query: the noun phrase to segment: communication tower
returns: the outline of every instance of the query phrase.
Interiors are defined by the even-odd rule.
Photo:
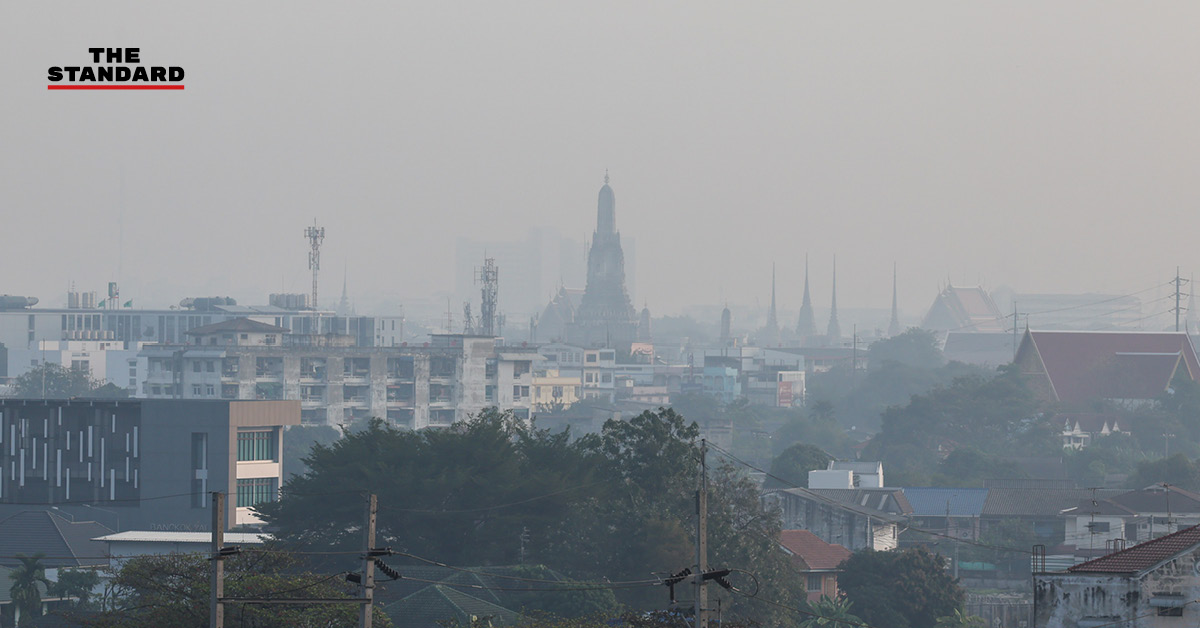
[[[498,281],[498,269],[493,258],[485,258],[484,266],[476,270],[476,282],[481,285],[481,302],[479,322],[479,334],[495,337],[498,333],[497,317]]]
[[[311,307],[315,310],[319,309],[318,304],[318,278],[320,266],[320,247],[325,236],[325,228],[316,226],[316,221],[314,218],[314,225],[305,229],[305,236],[309,241],[311,249],[309,255],[309,269],[313,272],[312,285],[312,298]]]

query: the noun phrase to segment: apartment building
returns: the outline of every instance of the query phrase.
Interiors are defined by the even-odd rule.
[[[396,425],[412,429],[448,426],[492,405],[513,410],[518,417],[528,417],[532,403],[533,363],[540,358],[536,353],[498,346],[494,337],[456,334],[432,336],[432,341],[419,346],[359,347],[349,337],[333,335],[315,336],[290,333],[287,328],[242,318],[189,330],[187,345],[147,345],[141,354],[148,359],[147,374],[140,393],[147,398],[293,400],[301,402],[301,423],[333,425],[374,417],[383,418]]]

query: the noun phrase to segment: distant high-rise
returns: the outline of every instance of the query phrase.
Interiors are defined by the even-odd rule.
[[[720,341],[723,346],[729,346],[732,340],[731,329],[731,312],[727,304],[722,312],[721,319]]]
[[[831,304],[831,313],[826,335],[829,343],[834,344],[839,343],[841,336],[840,326],[838,320],[836,294],[836,256],[833,265],[833,282]]]
[[[898,318],[897,290],[896,271],[896,266],[894,263],[893,274],[893,296],[890,322],[888,332],[889,338],[900,334],[901,330]]]
[[[615,197],[606,172],[604,184],[598,194],[597,223],[589,252],[586,288],[573,322],[567,329],[568,341],[586,346],[609,346],[628,351],[630,343],[636,340],[638,323],[625,283],[624,256],[615,218]]]

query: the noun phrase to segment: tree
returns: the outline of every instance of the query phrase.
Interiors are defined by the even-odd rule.
[[[1192,461],[1186,456],[1182,454],[1175,454],[1168,458],[1140,462],[1135,472],[1129,479],[1128,484],[1129,488],[1143,488],[1153,485],[1165,483],[1189,490],[1195,490],[1200,489],[1200,465]]]
[[[938,347],[938,337],[931,331],[915,327],[912,327],[902,333],[887,339],[874,341],[867,350],[869,368],[876,369],[888,362],[892,362],[927,369],[932,369],[942,366],[946,360]]]
[[[14,380],[11,386],[11,396],[27,398],[65,399],[78,396],[84,396],[101,386],[101,382],[92,378],[88,370],[81,368],[67,368],[53,363],[45,362],[31,369]]]
[[[309,469],[303,460],[316,444],[329,445],[337,441],[342,435],[338,429],[328,425],[299,425],[287,428],[283,442],[282,463],[282,475],[285,480],[291,476],[305,473]]]
[[[12,583],[10,589],[10,596],[16,608],[17,616],[21,618],[18,625],[26,625],[28,621],[41,615],[42,605],[42,591],[50,586],[50,581],[46,578],[44,567],[41,561],[45,554],[39,553],[30,556],[17,553],[16,557],[21,563],[10,572],[9,576]]]
[[[832,459],[825,451],[818,447],[804,443],[798,443],[789,447],[773,460],[770,467],[770,473],[764,481],[763,489],[790,488],[796,486],[808,488],[808,471],[825,469]]]
[[[60,569],[57,581],[50,586],[49,591],[52,595],[63,598],[72,598],[77,600],[79,604],[86,604],[93,592],[100,582],[99,574],[93,569]]]
[[[962,608],[966,593],[946,570],[943,557],[919,548],[902,551],[882,551],[864,550],[855,553],[841,565],[843,572],[839,576],[839,587],[855,605],[856,613],[865,623],[892,628],[926,628],[934,625],[938,617],[949,615]]]
[[[199,553],[142,556],[128,559],[117,568],[112,581],[113,593],[109,607],[97,614],[69,613],[82,623],[99,628],[134,628],[165,626],[176,628],[205,628],[209,619],[209,573],[207,557]],[[226,574],[225,595],[233,597],[271,597],[351,598],[357,596],[356,586],[348,584],[339,572],[323,575],[310,572],[293,556],[277,547],[270,552],[247,552],[225,559]],[[227,624],[264,628],[351,628],[358,625],[358,606],[353,604],[285,604],[281,605],[231,604],[226,606]],[[387,628],[392,624],[378,605],[373,614],[373,625]]]
[[[854,604],[844,597],[832,598],[823,594],[816,603],[809,603],[809,610],[813,614],[800,623],[802,628],[856,628],[864,622],[858,617],[850,612]]]

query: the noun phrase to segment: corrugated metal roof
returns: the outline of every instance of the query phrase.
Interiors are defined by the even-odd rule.
[[[96,537],[91,540],[105,542],[137,542],[160,543],[206,543],[211,541],[211,533],[205,532],[159,531],[138,531],[134,530],[117,533]],[[271,539],[270,535],[254,533],[238,533],[226,532],[224,536],[224,544],[261,544]]]
[[[904,492],[913,510],[913,516],[946,516],[948,507],[950,516],[959,517],[977,517],[982,513],[988,492],[987,488],[949,488],[918,487],[914,488],[904,488]]]

